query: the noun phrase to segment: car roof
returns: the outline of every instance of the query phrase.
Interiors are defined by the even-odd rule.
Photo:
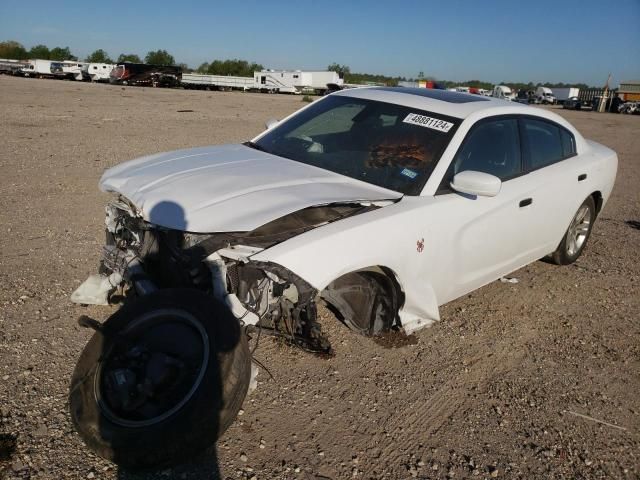
[[[443,90],[422,88],[390,87],[363,87],[342,90],[331,95],[335,95],[374,100],[406,106],[463,119],[478,111],[503,107],[513,113],[514,107],[519,106],[520,113],[531,113],[531,107],[505,100],[473,94]]]

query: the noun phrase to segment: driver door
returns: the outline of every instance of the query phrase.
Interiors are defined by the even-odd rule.
[[[448,281],[438,282],[442,291],[437,293],[442,302],[456,298],[512,271],[529,262],[533,248],[530,227],[534,206],[531,201],[532,191],[523,172],[519,135],[518,120],[512,116],[481,121],[472,128],[454,158],[435,198],[440,205],[440,211],[446,212],[448,219],[443,225],[440,237],[443,243],[442,248],[450,251],[450,255],[442,255],[438,270]],[[466,170],[473,170],[495,175],[503,181],[500,192],[494,197],[475,196],[459,193],[447,188],[454,175]]]

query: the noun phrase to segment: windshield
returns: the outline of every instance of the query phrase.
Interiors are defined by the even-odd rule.
[[[420,193],[459,124],[459,119],[398,105],[343,96],[329,96],[313,104],[287,121],[269,131],[252,145],[256,148],[286,158],[332,171],[346,176],[406,194],[415,195]]]

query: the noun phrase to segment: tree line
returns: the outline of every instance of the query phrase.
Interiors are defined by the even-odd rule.
[[[55,47],[50,49],[48,46],[41,44],[36,45],[28,50],[20,43],[12,40],[0,42],[0,58],[17,60],[36,59],[40,59],[58,61],[70,60],[75,61],[80,59],[71,53],[69,47]],[[84,61],[92,63],[121,63],[125,62],[154,64],[159,65],[175,65],[175,58],[165,50],[148,51],[143,61],[139,55],[132,53],[123,53],[119,55],[115,62],[104,49],[97,49],[86,57]]]

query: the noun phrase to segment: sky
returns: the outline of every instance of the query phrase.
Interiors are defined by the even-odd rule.
[[[535,0],[524,4],[516,0],[367,1],[251,0],[236,1],[146,0],[0,0],[0,40],[17,40],[28,48],[41,43],[50,46],[69,46],[73,54],[83,58],[96,49],[102,48],[115,58],[121,53],[136,53],[142,57],[150,50],[165,49],[179,62],[194,67],[213,59],[242,58],[275,69],[324,69],[333,62],[348,65],[352,72],[378,73],[393,76],[417,77],[419,72],[436,79],[459,81],[477,79],[496,83],[505,81],[585,83],[595,86],[602,86],[611,72],[613,86],[624,80],[640,80],[640,0]]]

